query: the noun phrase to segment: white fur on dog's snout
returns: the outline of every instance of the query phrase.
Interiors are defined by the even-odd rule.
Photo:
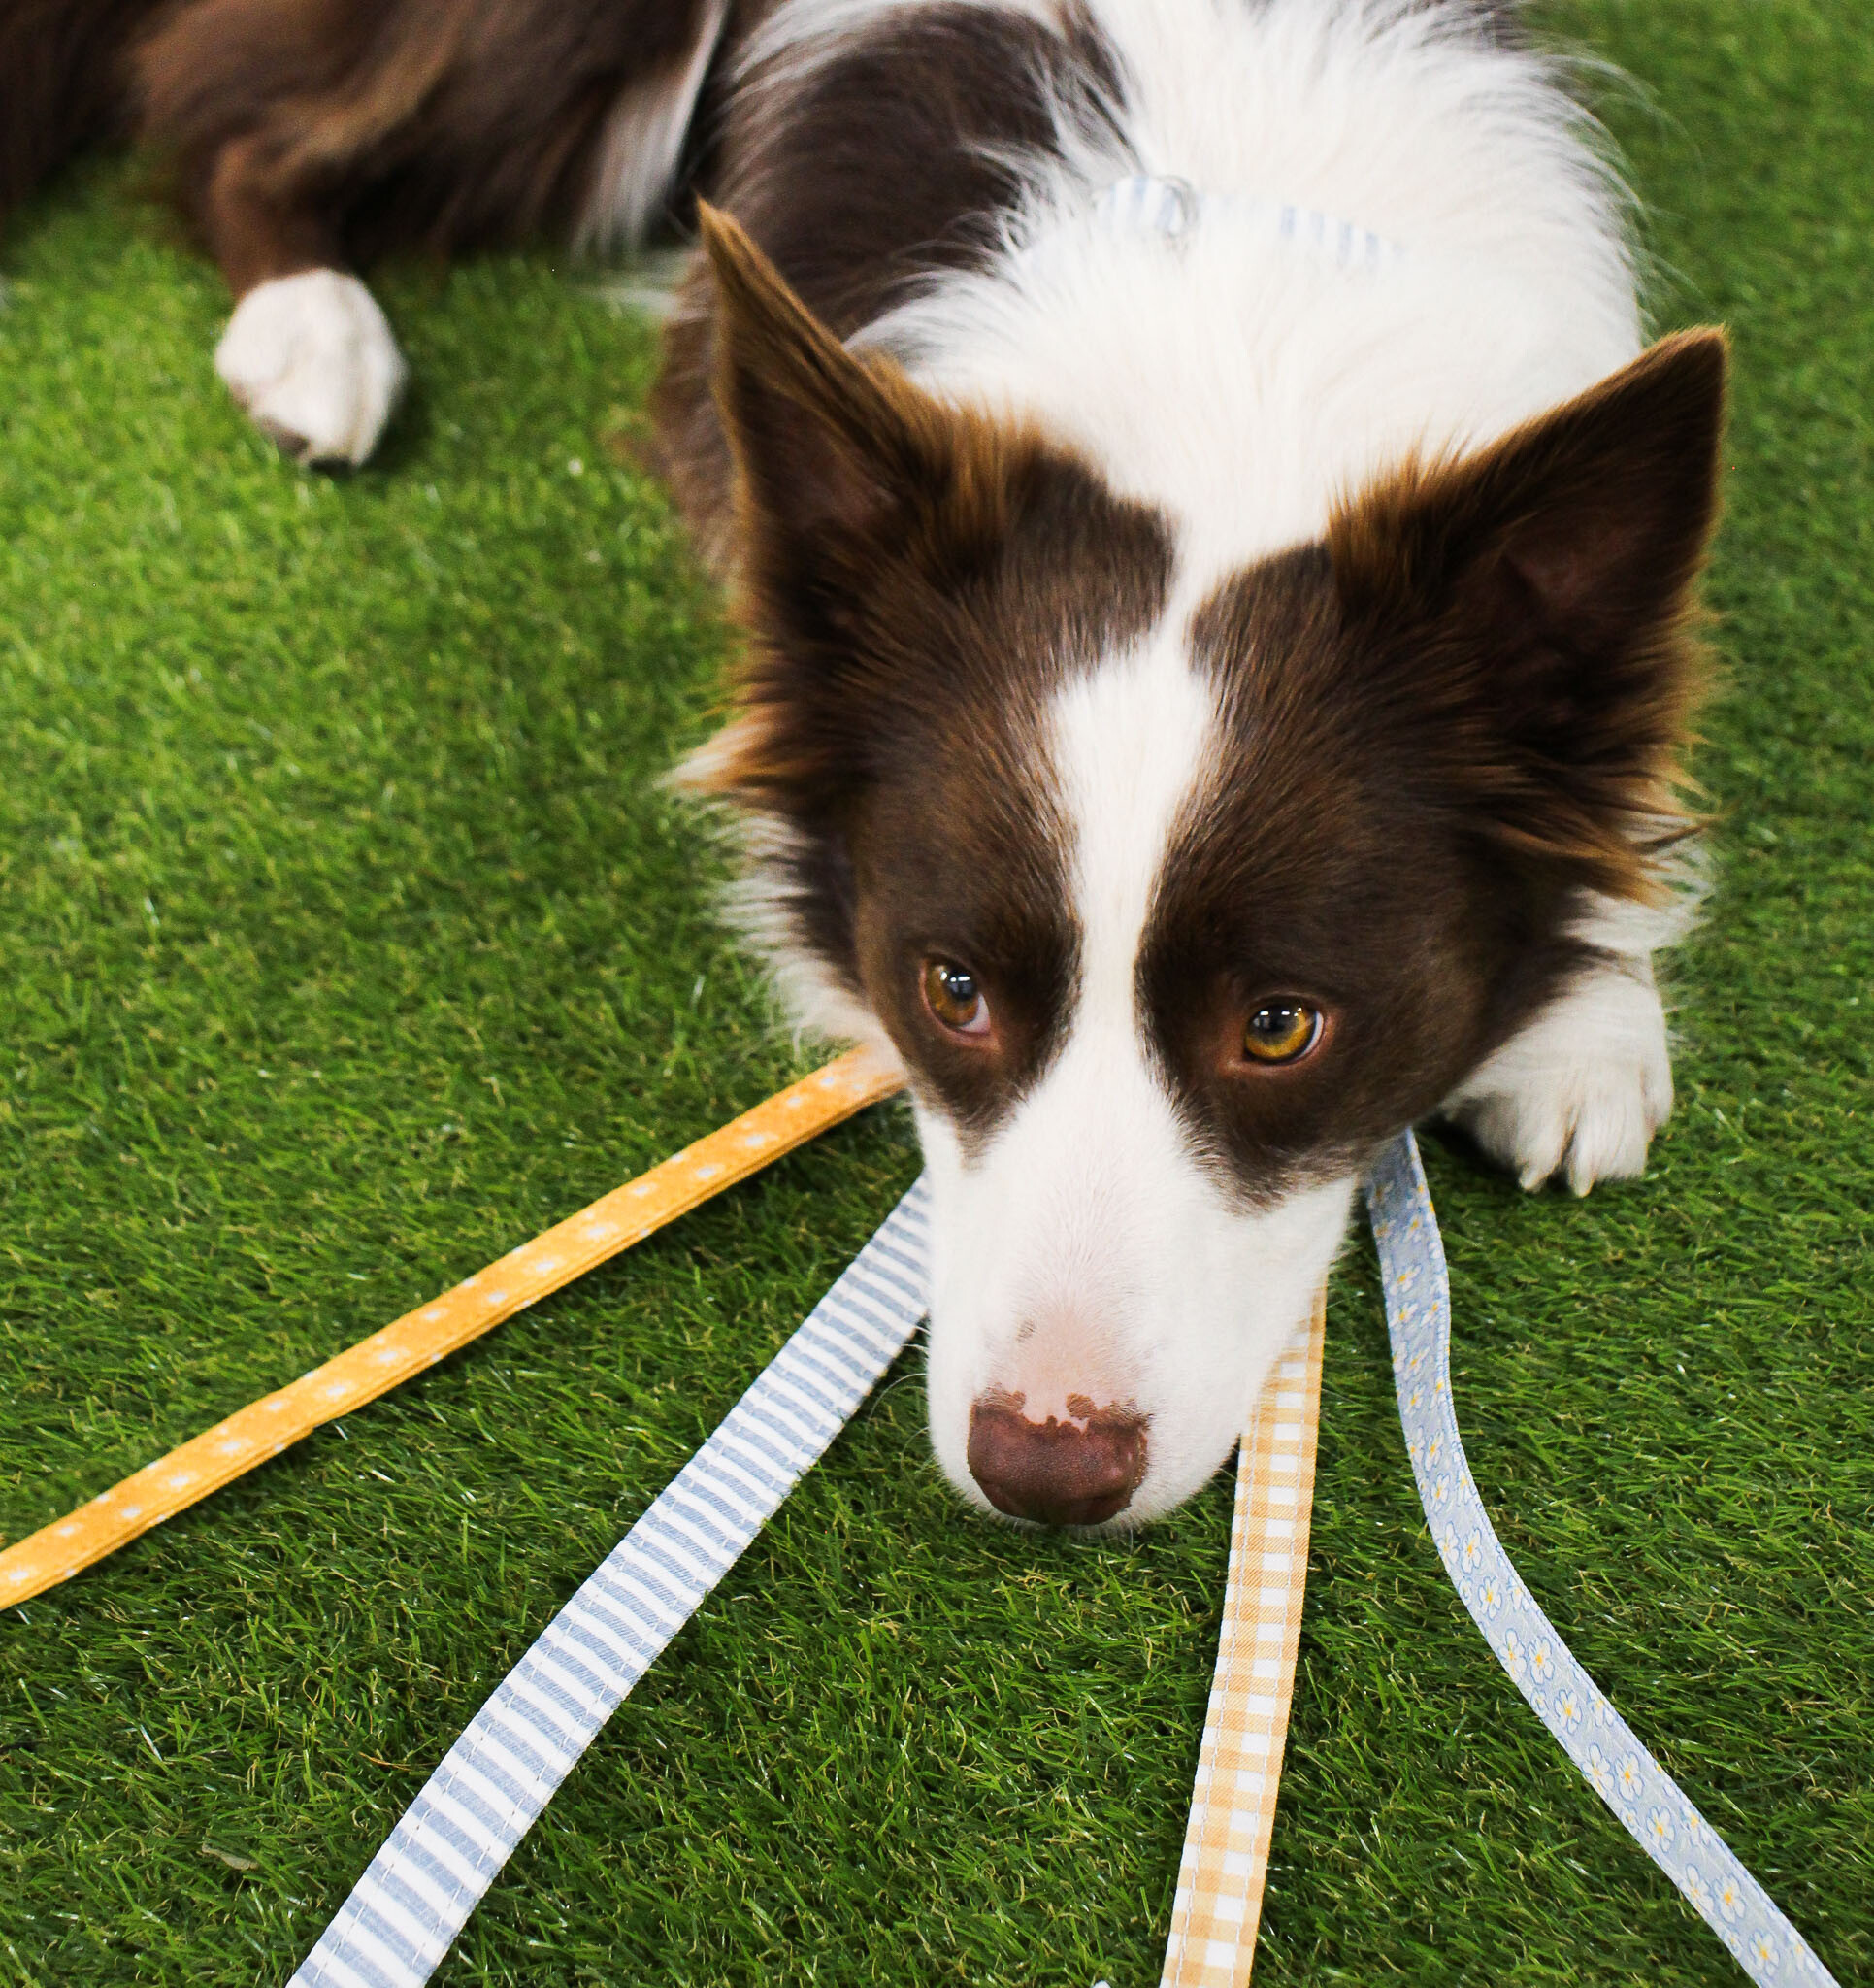
[[[1129,1406],[1147,1419],[1145,1474],[1117,1525],[1146,1523],[1180,1505],[1224,1463],[1269,1367],[1306,1311],[1346,1230],[1352,1181],[1301,1192],[1265,1212],[1233,1210],[1193,1155],[1131,1034],[1085,1028],[983,1157],[966,1164],[946,1123],[919,1114],[932,1189],[935,1254],[928,1375],[934,1448],[948,1476],[973,1504],[991,1508],[967,1466],[970,1408],[983,1394],[1020,1395],[1029,1420],[1069,1419],[1076,1396],[1100,1408]]]
[[[377,301],[356,278],[329,269],[316,269],[261,283],[242,298],[215,351],[215,371],[255,423],[301,463],[364,462],[376,447],[405,383],[406,368],[390,327]]]
[[[1136,965],[1155,888],[1181,806],[1212,764],[1213,695],[1189,667],[1182,646],[1183,613],[1171,613],[1145,646],[1070,682],[1055,699],[1047,757],[1072,839],[1069,867],[1080,944],[1078,989],[1060,1051],[982,1152],[972,1157],[941,1114],[920,1107],[919,1125],[933,1187],[934,1256],[929,1377],[933,1443],[945,1472],[968,1498],[989,1507],[967,1465],[970,1406],[984,1394],[1022,1395],[1028,1419],[1066,1418],[1076,1396],[1099,1408],[1126,1406],[1147,1418],[1145,1474],[1116,1525],[1139,1524],[1174,1508],[1225,1461],[1268,1368],[1307,1310],[1345,1232],[1354,1182],[1349,1178],[1293,1194],[1271,1208],[1248,1211],[1194,1148],[1151,1055],[1136,994]]]

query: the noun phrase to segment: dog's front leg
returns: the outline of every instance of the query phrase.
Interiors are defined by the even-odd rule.
[[[1665,1017],[1649,957],[1615,955],[1584,967],[1563,992],[1481,1065],[1445,1103],[1443,1114],[1469,1132],[1485,1151],[1533,1190],[1560,1174],[1574,1193],[1583,1195],[1598,1180],[1642,1173],[1651,1138],[1671,1110],[1673,1088]]]
[[[1595,897],[1570,936],[1592,949],[1559,994],[1471,1074],[1445,1102],[1440,1114],[1466,1130],[1484,1150],[1532,1190],[1560,1176],[1575,1194],[1585,1194],[1598,1179],[1633,1176],[1643,1172],[1651,1138],[1670,1113],[1674,1093],[1666,1019],[1653,966],[1653,953],[1684,937],[1693,922],[1702,891],[1702,868],[1693,853],[1678,864],[1671,898],[1657,907]]]
[[[405,365],[385,315],[360,280],[340,268],[341,251],[330,224],[311,206],[271,197],[261,149],[254,138],[239,137],[223,145],[209,176],[200,216],[204,232],[238,302],[214,355],[215,371],[256,424],[300,463],[361,463],[373,452],[407,379]]]

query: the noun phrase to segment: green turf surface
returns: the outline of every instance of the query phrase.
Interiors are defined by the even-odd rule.
[[[651,778],[707,726],[725,637],[665,503],[629,463],[651,335],[541,259],[403,274],[382,286],[419,385],[378,465],[344,483],[288,471],[224,403],[207,368],[224,300],[107,164],[55,188],[11,234],[0,371],[0,1539],[16,1538],[673,1149],[800,1068],[707,907],[719,861]],[[1557,17],[1645,85],[1609,108],[1655,217],[1660,324],[1723,317],[1738,338],[1730,514],[1712,580],[1731,678],[1699,766],[1719,809],[1720,896],[1678,966],[1681,1106],[1646,1180],[1573,1201],[1524,1197],[1455,1153],[1427,1149],[1456,1279],[1460,1419],[1506,1544],[1579,1654],[1846,1982],[1874,1980],[1874,1287],[1868,1021],[1874,1003],[1874,51],[1854,0],[1594,0]],[[52,1595],[0,1617],[0,1983],[280,1983],[479,1698],[728,1405],[915,1171],[903,1117],[877,1111]],[[1133,1544],[1018,1539],[963,1514],[928,1461],[912,1356],[616,1718],[510,1865],[439,1979],[517,1983],[1156,1982],[1214,1636],[1228,1524],[1227,1485]],[[1394,1414],[1369,1253],[1363,1241],[1334,1285],[1307,1623],[1258,1982],[1691,1984],[1734,1978],[1718,1945],[1599,1806],[1499,1673],[1449,1589],[1420,1519]]]

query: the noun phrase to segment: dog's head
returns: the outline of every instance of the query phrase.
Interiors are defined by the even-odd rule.
[[[753,902],[805,1019],[886,1044],[906,1071],[936,1198],[929,1401],[937,1458],[966,1496],[1022,1516],[1074,1523],[1149,1519],[1184,1500],[1224,1460],[1275,1353],[1304,1315],[1338,1247],[1356,1176],[1378,1144],[1434,1107],[1581,963],[1569,931],[1586,894],[1646,894],[1696,675],[1686,602],[1711,524],[1725,356],[1716,333],[1671,339],[1586,396],[1468,459],[1408,463],[1340,506],[1326,536],[1196,586],[1181,573],[1177,521],[1116,494],[1086,462],[1035,432],[931,398],[889,363],[848,354],[730,222],[705,216],[719,285],[717,396],[738,467],[737,565],[751,646],[735,720],[693,763],[698,779],[749,813]]]

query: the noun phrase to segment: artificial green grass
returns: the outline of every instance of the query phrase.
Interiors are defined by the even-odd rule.
[[[652,337],[542,260],[500,260],[382,284],[419,386],[378,464],[342,483],[289,472],[224,403],[206,362],[224,306],[214,282],[102,165],[58,187],[11,233],[0,382],[0,1538],[16,1538],[671,1150],[800,1068],[707,908],[719,859],[652,779],[706,728],[726,638],[661,496],[630,464]],[[1874,306],[1873,50],[1851,0],[1588,0],[1555,18],[1649,88],[1608,105],[1655,219],[1661,323],[1723,317],[1738,341],[1730,514],[1711,581],[1730,676],[1699,765],[1718,810],[1719,896],[1676,968],[1681,1105],[1644,1182],[1527,1199],[1457,1153],[1427,1146],[1455,1276],[1459,1408],[1484,1495],[1531,1586],[1600,1681],[1846,1981],[1874,1979],[1874,1375],[1868,1011],[1874,1005]],[[906,1123],[876,1111],[0,1625],[0,1982],[281,1983],[479,1698],[719,1415],[916,1170]],[[1213,1643],[1229,1520],[1225,1482],[1135,1543],[1017,1538],[964,1514],[928,1461],[913,1354],[637,1692],[529,1838],[438,1977],[457,1984],[1156,1981]],[[1305,1638],[1258,1982],[1687,1984],[1734,1979],[1730,1963],[1549,1742],[1463,1615],[1423,1529],[1397,1431],[1365,1242],[1335,1279]]]

